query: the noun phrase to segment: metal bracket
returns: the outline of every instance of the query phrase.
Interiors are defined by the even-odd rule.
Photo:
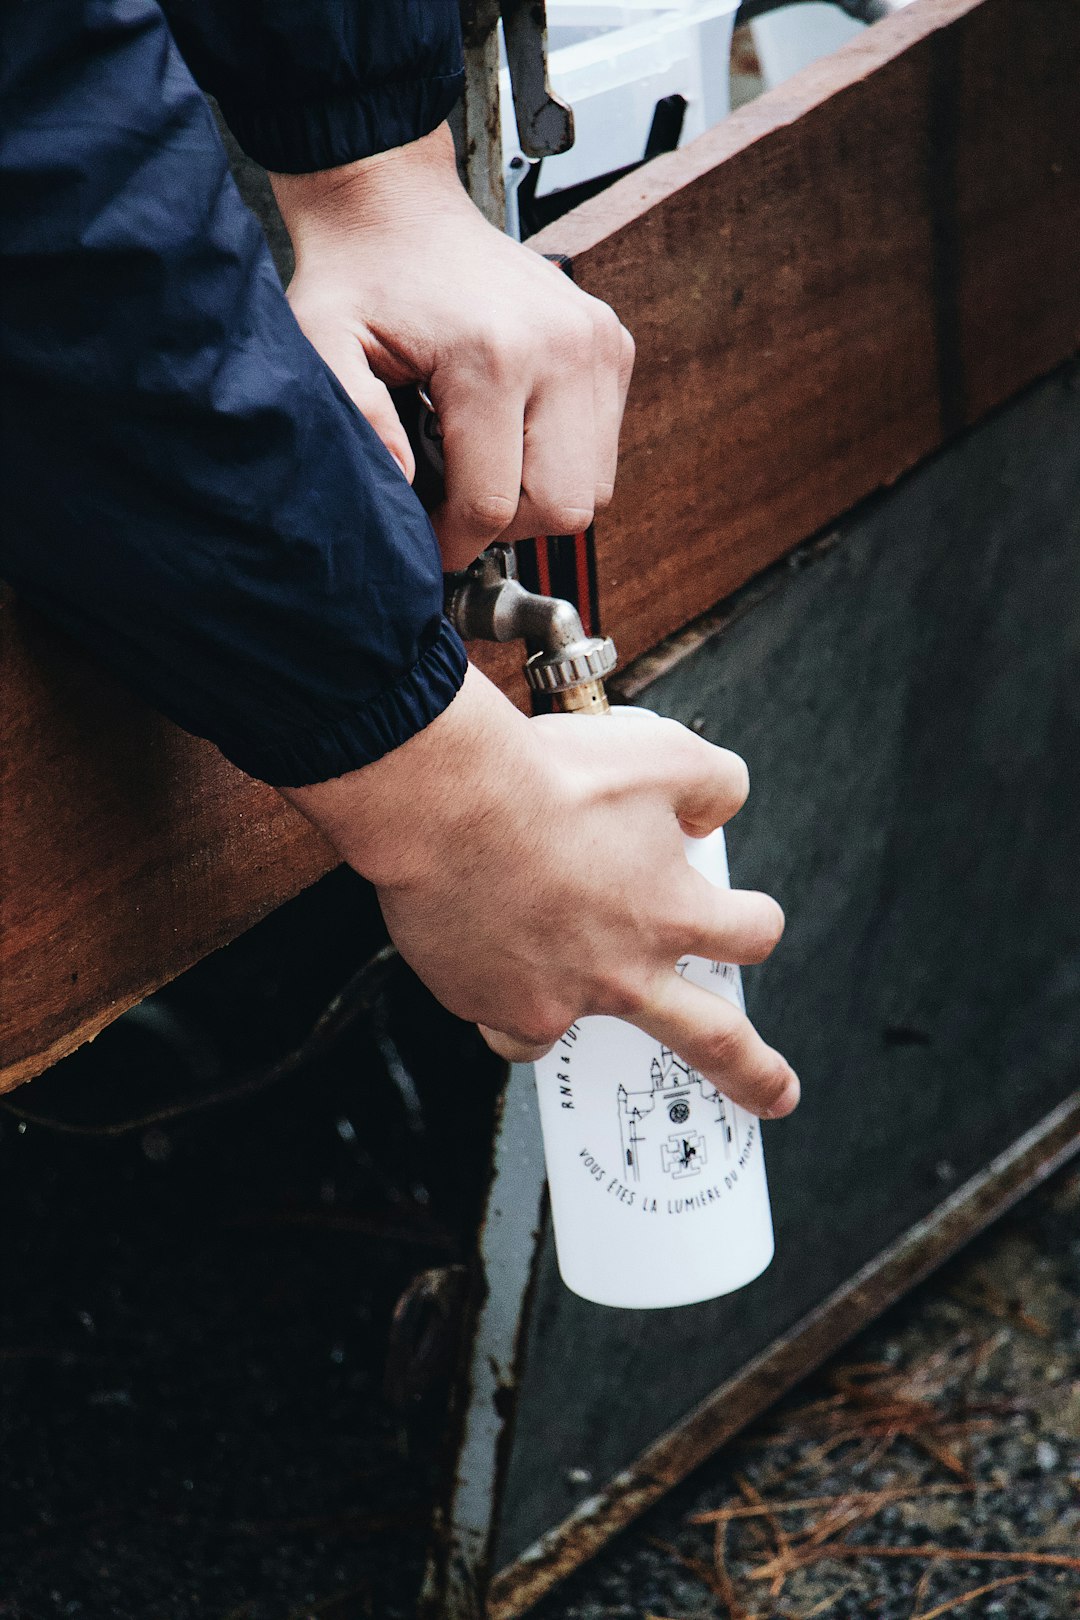
[[[571,108],[552,92],[548,75],[546,6],[543,0],[461,0],[465,66],[465,85],[462,108],[462,159],[466,185],[473,200],[492,224],[505,229],[506,205],[501,132],[499,25],[501,17],[518,133],[523,151],[533,159],[565,152],[574,142],[574,122]]]
[[[566,152],[574,142],[574,121],[572,109],[551,90],[548,71],[546,6],[543,0],[502,0],[501,8],[504,36],[518,133],[524,155],[534,159]]]

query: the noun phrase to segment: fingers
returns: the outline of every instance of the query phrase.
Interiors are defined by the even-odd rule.
[[[611,309],[599,300],[582,296],[575,325],[568,325],[561,344],[551,352],[551,368],[531,398],[526,412],[522,502],[506,538],[524,538],[542,534],[574,534],[586,528],[596,512],[610,504],[615,484],[620,429],[633,365],[634,343]]]
[[[603,510],[610,502],[614,489],[618,456],[619,436],[634,363],[635,347],[632,338],[609,307],[598,302],[598,311],[595,318],[594,414],[596,441],[596,510]]]
[[[522,476],[525,399],[519,380],[512,383],[508,374],[482,370],[455,374],[448,383],[432,377],[431,396],[440,420],[443,443],[445,498],[432,517],[448,571],[465,567],[488,545],[504,534],[513,520],[519,506]]]
[[[695,738],[684,730],[683,739],[696,745],[687,748],[672,782],[673,803],[683,831],[692,837],[703,837],[729,821],[742,808],[749,794],[749,771],[739,754]]]
[[[397,413],[387,387],[372,373],[359,338],[345,326],[337,322],[322,322],[307,318],[297,311],[298,322],[310,342],[333,372],[350,398],[375,431],[410,483],[415,475],[415,459],[406,431]]]
[[[474,342],[468,365],[463,371],[459,356],[428,384],[440,420],[445,464],[445,500],[432,517],[448,569],[464,567],[492,541],[581,532],[611,499],[615,481],[619,435],[634,359],[634,343],[609,307],[561,281],[555,299],[547,298],[539,319],[530,327],[493,324],[482,345]]]
[[[478,1028],[481,1035],[492,1051],[509,1062],[524,1063],[535,1062],[547,1054],[555,1043],[553,1042],[541,1045],[530,1044],[511,1036],[479,1024]]]
[[[649,1004],[631,1021],[687,1061],[733,1101],[760,1117],[777,1119],[790,1114],[798,1104],[800,1093],[799,1081],[785,1059],[762,1040],[745,1014],[723,997],[699,988],[673,973],[662,977]]]
[[[560,379],[559,385],[547,387],[531,402],[526,416],[521,501],[510,530],[512,537],[523,538],[543,534],[575,534],[587,528],[594,515],[597,491],[597,465],[594,414],[594,384],[591,366],[580,366]]]
[[[608,724],[606,736],[610,742],[618,738],[619,746],[630,749],[640,768],[662,781],[684,832],[693,837],[704,837],[730,820],[741,809],[749,794],[749,773],[744,759],[730,750],[712,744],[676,722],[650,715],[650,728],[647,732],[639,710],[632,720],[617,708],[613,716],[616,726],[633,725],[629,738]]]
[[[693,912],[680,932],[683,953],[715,961],[746,965],[761,963],[772,953],[783,934],[785,920],[783,910],[772,897],[757,891],[720,889],[697,873],[690,873],[689,891],[693,897]]]

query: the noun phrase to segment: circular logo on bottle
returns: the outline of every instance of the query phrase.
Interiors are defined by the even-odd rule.
[[[601,1192],[627,1207],[670,1216],[706,1209],[732,1192],[759,1142],[759,1122],[729,1100],[699,1072],[670,1049],[625,1026],[617,1048],[611,1048],[612,1020],[586,1018],[569,1029],[551,1054],[536,1064],[547,1131],[558,1131],[560,1157],[573,1148],[581,1170]]]

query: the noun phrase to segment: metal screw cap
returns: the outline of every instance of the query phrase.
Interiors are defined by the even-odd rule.
[[[551,654],[536,653],[525,663],[525,675],[531,689],[549,695],[558,693],[590,681],[601,680],[612,672],[617,662],[617,653],[613,641],[609,638],[592,637],[571,645]]]

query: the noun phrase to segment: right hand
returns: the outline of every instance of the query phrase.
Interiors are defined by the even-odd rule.
[[[342,167],[307,175],[270,177],[294,248],[297,268],[287,294],[298,322],[410,479],[414,458],[387,389],[415,382],[425,386],[440,420],[445,461],[445,498],[431,516],[448,571],[463,568],[492,540],[580,532],[613,497],[620,426],[634,358],[634,343],[609,307],[574,285],[560,270],[489,224],[460,185],[451,131],[446,124],[415,142]]]
[[[799,1101],[799,1082],[782,1056],[764,1043],[745,1015],[724,998],[687,983],[674,969],[686,953],[744,965],[768,957],[784,929],[781,908],[764,893],[717,889],[686,863],[681,833],[703,836],[730,819],[746,799],[748,774],[741,759],[665,719],[558,715],[527,720],[472,666],[460,693],[436,721],[380,761],[325,784],[283,791],[375,885],[391,937],[406,960],[449,1011],[479,1024],[493,1048],[512,1059],[538,1057],[582,1015],[609,1014],[628,1020],[675,1051],[736,1102],[765,1118],[788,1115]]]

